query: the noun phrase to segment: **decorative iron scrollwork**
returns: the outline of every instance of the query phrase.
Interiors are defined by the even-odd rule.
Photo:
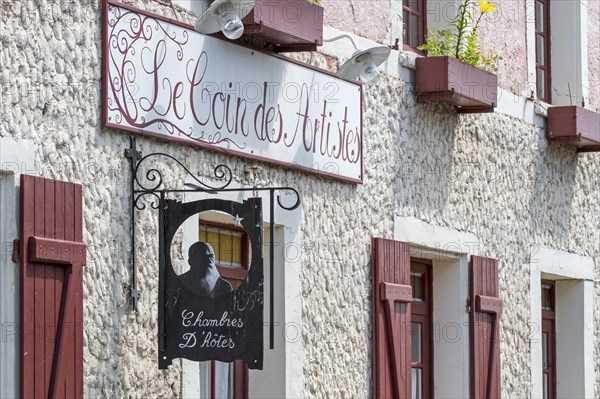
[[[125,156],[130,159],[131,182],[131,238],[132,280],[130,296],[133,304],[133,308],[137,311],[137,302],[140,296],[140,292],[137,287],[137,268],[135,227],[136,223],[135,212],[147,209],[147,202],[152,210],[160,209],[168,193],[204,192],[214,194],[226,192],[251,192],[255,197],[259,191],[268,191],[270,196],[270,242],[274,242],[274,224],[275,192],[291,194],[290,204],[283,203],[281,195],[277,194],[277,204],[282,210],[291,211],[297,208],[301,204],[300,196],[297,190],[291,187],[270,187],[234,188],[230,187],[233,177],[231,169],[225,164],[218,164],[207,178],[210,182],[204,181],[192,172],[181,162],[173,156],[161,152],[153,153],[143,156],[136,146],[136,139],[132,137],[130,141],[130,148],[125,150]],[[161,169],[158,165],[165,166],[165,162],[174,164],[184,172],[185,178],[193,180],[183,183],[184,188],[169,186]],[[274,246],[270,245],[270,252],[270,331],[270,348],[274,349],[274,305]]]
[[[213,171],[213,175],[214,179],[223,184],[218,184],[212,185],[201,180],[176,158],[168,154],[162,153],[152,153],[142,157],[137,164],[134,171],[135,182],[139,188],[137,191],[151,191],[168,190],[168,187],[161,187],[164,182],[163,175],[157,167],[152,167],[143,173],[143,168],[150,160],[163,157],[176,163],[182,169],[186,172],[187,176],[191,177],[196,182],[196,186],[201,188],[199,191],[205,190],[210,191],[222,190],[228,187],[231,183],[233,177],[231,169],[227,166],[223,164],[216,166]],[[145,178],[140,178],[140,172],[145,176]],[[177,190],[177,188],[172,188],[172,190]]]

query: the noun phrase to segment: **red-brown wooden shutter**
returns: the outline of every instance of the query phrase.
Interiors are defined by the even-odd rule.
[[[498,265],[496,260],[477,256],[472,256],[470,264],[470,287],[471,309],[470,321],[471,327],[471,353],[472,387],[471,397],[493,399],[500,398],[500,372],[499,331],[499,318],[502,311],[502,301],[499,297]]]
[[[83,242],[82,203],[82,189],[80,185],[25,175],[21,175],[21,195],[20,199],[21,219],[20,249],[21,263],[21,321],[20,392],[22,398],[83,398],[83,300],[82,273],[86,258],[86,248]]]
[[[378,238],[373,238],[372,276],[373,330],[373,398],[411,398],[411,336],[406,331],[410,331],[412,291],[410,284],[410,263],[409,244],[402,242]]]

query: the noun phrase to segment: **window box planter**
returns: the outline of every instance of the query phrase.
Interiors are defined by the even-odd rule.
[[[256,0],[254,9],[242,20],[245,26],[244,33],[267,41],[276,45],[276,51],[281,52],[306,51],[315,51],[317,47],[322,45],[323,31],[323,8],[319,6],[309,3],[305,0]]]
[[[547,136],[549,141],[576,145],[581,152],[600,151],[600,114],[583,108],[578,106],[557,106],[548,108],[548,121]]]
[[[445,56],[443,57],[421,57],[416,59],[416,87],[417,101],[427,101],[436,100],[445,102],[455,105],[458,113],[478,113],[493,112],[497,102],[497,76],[492,73],[485,71],[451,57]]]

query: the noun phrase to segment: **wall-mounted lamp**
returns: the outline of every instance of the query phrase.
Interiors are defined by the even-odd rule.
[[[248,15],[255,5],[255,0],[215,0],[210,6],[196,21],[195,26],[195,30],[200,33],[209,34],[221,31],[229,39],[234,40],[240,37],[244,31],[244,26],[241,19]]]
[[[342,34],[332,38],[323,40],[323,42],[329,42],[337,40],[341,38],[346,38],[351,41],[355,49],[355,51],[349,60],[346,61],[339,69],[337,74],[340,78],[347,79],[354,79],[359,78],[367,84],[373,84],[379,79],[380,75],[378,68],[388,57],[391,51],[389,47],[385,46],[378,46],[367,49],[359,49],[352,37],[346,34]]]

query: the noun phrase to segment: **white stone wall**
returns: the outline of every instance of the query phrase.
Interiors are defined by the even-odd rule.
[[[596,257],[596,276],[600,276],[600,155],[578,154],[572,147],[547,145],[543,129],[500,113],[460,116],[450,107],[437,104],[415,104],[412,83],[390,76],[364,91],[364,185],[354,185],[265,165],[259,183],[295,185],[302,196],[303,336],[305,347],[305,397],[365,398],[371,394],[370,244],[372,236],[392,237],[394,216],[411,216],[433,224],[476,234],[480,238],[479,254],[500,259],[500,291],[506,307],[501,320],[502,397],[528,397],[530,376],[528,257],[534,244]],[[100,128],[101,4],[99,0],[3,2],[0,19],[0,92],[0,135],[33,142],[39,175],[82,183],[84,188],[85,241],[88,245],[88,263],[85,269],[84,336],[85,397],[178,397],[181,383],[178,361],[167,372],[156,369],[157,289],[158,282],[156,217],[148,210],[137,224],[140,301],[138,314],[133,312],[127,298],[130,280],[129,195],[128,161],[122,156],[130,141],[126,133]],[[205,172],[222,161],[232,165],[237,178],[248,162],[238,158],[145,138],[137,139],[143,153],[166,152]],[[160,2],[134,2],[144,9],[189,22],[191,17]],[[600,337],[600,286],[596,279],[595,330]],[[334,68],[339,61],[316,53],[310,60],[322,66]],[[596,360],[596,397],[600,392],[600,360]],[[165,179],[177,179],[182,176],[175,168]]]
[[[595,260],[595,281],[594,285],[595,293],[595,298],[594,307],[595,311],[594,324],[594,336],[596,340],[595,348],[594,359],[596,359],[595,368],[595,396],[598,396],[600,393],[600,363],[598,360],[600,357],[600,346],[598,342],[600,335],[600,275],[600,257],[596,255]]]

